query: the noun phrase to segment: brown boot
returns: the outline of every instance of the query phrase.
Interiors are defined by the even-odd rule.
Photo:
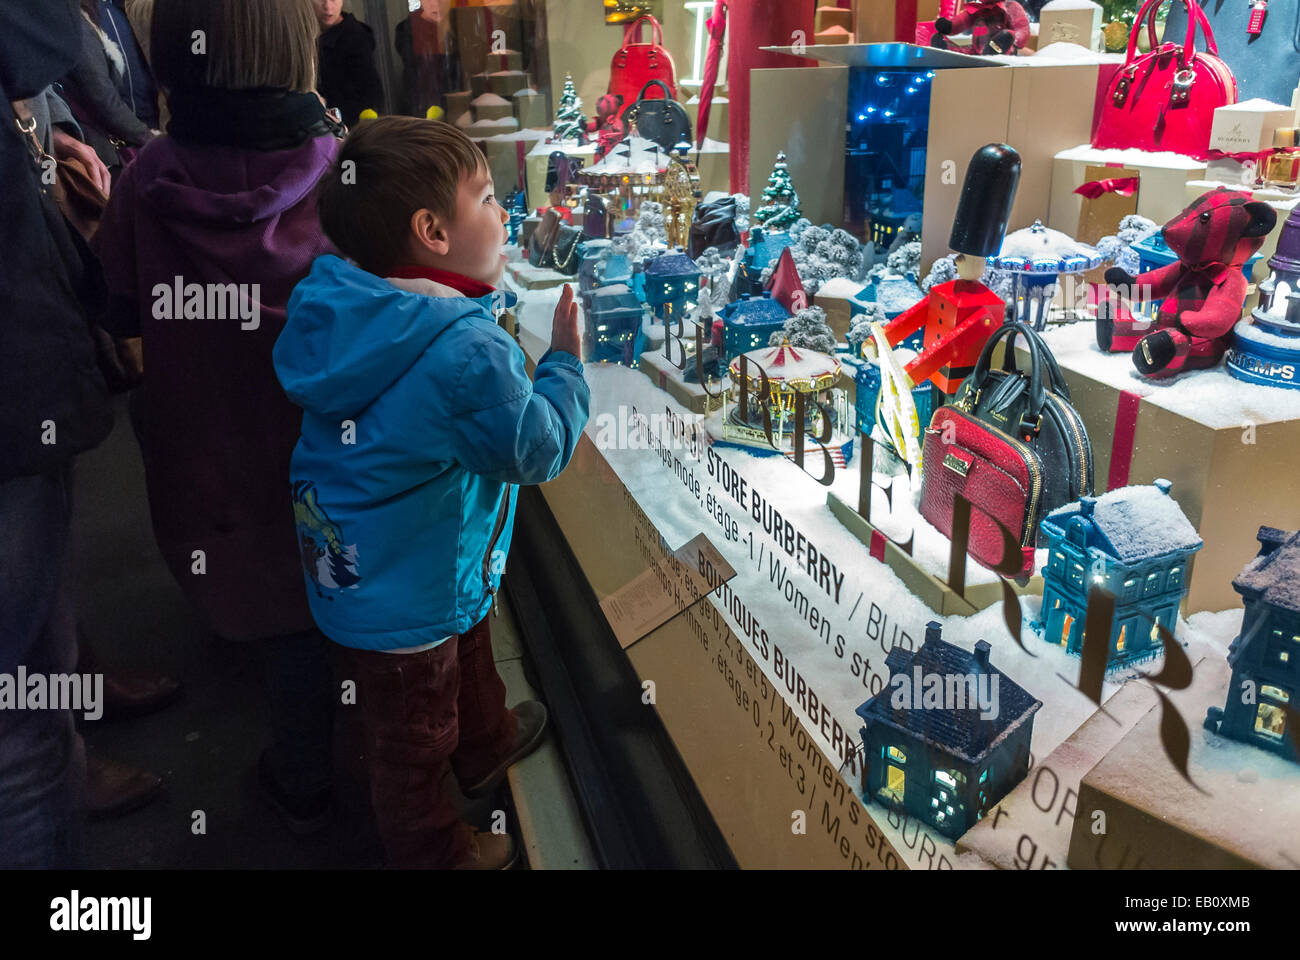
[[[517,846],[513,837],[508,834],[496,834],[484,832],[472,828],[469,847],[463,859],[452,868],[456,870],[508,870],[516,861],[518,854]]]
[[[145,806],[162,794],[162,779],[150,772],[110,760],[97,750],[87,745],[87,810],[89,819],[93,821],[120,816]]]

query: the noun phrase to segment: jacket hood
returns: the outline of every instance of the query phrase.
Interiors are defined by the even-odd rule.
[[[321,136],[289,150],[260,151],[223,147],[184,147],[169,137],[159,138],[143,150],[135,162],[140,199],[158,219],[189,223],[253,224],[272,219],[301,202],[312,191],[322,174],[328,169],[339,147],[334,136]]]
[[[288,320],[272,352],[276,372],[288,396],[303,409],[330,419],[349,418],[361,412],[405,374],[436,339],[454,324],[470,317],[490,315],[489,297],[473,300],[429,281],[399,281],[405,289],[330,254],[317,258],[309,275],[297,285],[289,301]]]

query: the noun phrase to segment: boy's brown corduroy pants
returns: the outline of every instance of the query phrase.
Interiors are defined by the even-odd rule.
[[[488,616],[468,630],[425,652],[401,654],[348,649],[356,680],[366,737],[372,801],[390,867],[438,869],[452,867],[466,855],[470,831],[447,792],[446,776],[453,771],[462,784],[472,782],[490,771],[514,746],[518,723],[505,704],[506,690],[494,664]]]

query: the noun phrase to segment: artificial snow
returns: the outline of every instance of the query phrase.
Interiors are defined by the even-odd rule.
[[[857,296],[866,287],[863,283],[844,277],[834,277],[821,284],[816,296],[821,297],[847,299]]]
[[[1027,259],[1042,258],[1053,258],[1062,259],[1075,256],[1093,259],[1097,257],[1097,252],[1093,247],[1080,242],[1060,231],[1044,227],[1040,230],[1025,228],[1006,235],[997,256],[1002,257],[1018,257]]]
[[[1059,363],[1064,367],[1103,382],[1118,390],[1138,394],[1142,400],[1214,429],[1239,428],[1300,419],[1300,399],[1293,390],[1249,383],[1232,378],[1223,366],[1185,373],[1171,379],[1153,380],[1142,377],[1135,368],[1129,352],[1105,353],[1095,344],[1095,322],[1083,321],[1077,323],[1049,326],[1043,337]]]
[[[513,95],[516,98],[527,96],[534,96],[538,95],[538,90],[529,87],[525,87],[515,92]]]
[[[1236,324],[1234,331],[1237,337],[1256,344],[1265,345],[1290,351],[1300,352],[1300,337],[1289,337],[1270,332],[1254,324],[1248,319],[1242,319]]]
[[[1135,485],[1112,490],[1096,498],[1093,519],[1114,548],[1118,559],[1127,564],[1157,557],[1178,550],[1189,550],[1202,544],[1201,539],[1171,495],[1166,495],[1153,485]],[[1063,525],[1069,518],[1079,513],[1079,505],[1073,504],[1051,514],[1052,518]]]
[[[1085,9],[1100,9],[1099,5],[1089,0],[1050,0],[1040,9],[1043,11],[1055,11]]]
[[[1056,159],[1074,160],[1086,162],[1090,164],[1113,164],[1121,166],[1140,166],[1182,170],[1204,170],[1206,163],[1169,151],[1147,151],[1129,148],[1098,149],[1088,144],[1082,144],[1076,147],[1063,150],[1055,155]]]
[[[510,106],[510,102],[504,98],[490,92],[486,92],[470,102],[474,106]]]

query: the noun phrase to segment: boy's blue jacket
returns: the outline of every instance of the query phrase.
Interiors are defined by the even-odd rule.
[[[490,296],[474,301],[430,280],[386,280],[330,255],[319,257],[289,300],[288,319],[272,353],[276,372],[288,396],[304,409],[302,434],[293,455],[290,480],[311,608],[321,630],[334,641],[355,648],[385,650],[428,644],[465,631],[488,613],[511,540],[517,484],[537,484],[555,478],[570,460],[588,417],[589,395],[579,359],[566,352],[548,352],[537,364],[534,381],[526,373],[522,348],[493,320]]]

